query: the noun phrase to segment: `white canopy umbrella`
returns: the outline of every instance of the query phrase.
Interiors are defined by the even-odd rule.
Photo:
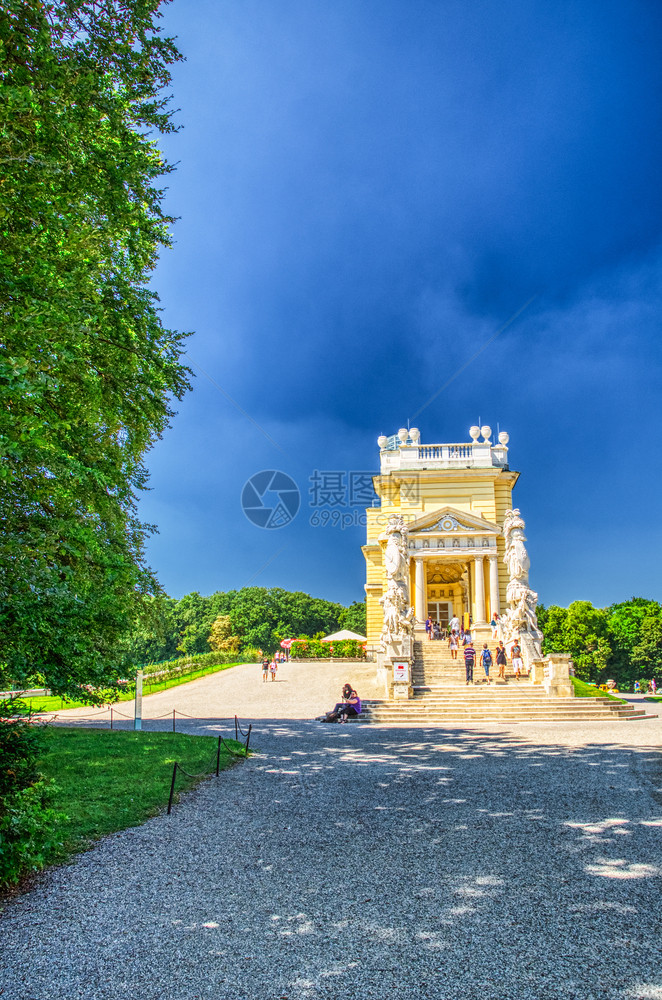
[[[325,637],[320,641],[327,642],[349,640],[357,640],[363,642],[367,641],[366,637],[365,637],[346,629],[340,631]]]

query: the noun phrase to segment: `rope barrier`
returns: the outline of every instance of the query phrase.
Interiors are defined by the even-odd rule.
[[[187,770],[178,762],[174,762],[167,811],[167,815],[171,814],[175,791],[175,785],[178,770],[192,780],[209,774],[209,767],[200,772],[192,773]],[[219,733],[216,752],[212,758],[212,763],[215,757],[216,766],[215,769],[216,777],[218,777],[220,772],[220,765],[221,745],[223,744],[231,755],[231,756],[236,757],[247,755],[247,749],[245,755],[238,754],[228,745],[223,737]]]
[[[179,770],[191,779],[194,779],[209,774],[209,769],[208,767],[199,772],[191,773],[184,768],[177,762],[176,766],[177,766]],[[213,755],[210,759],[210,764],[216,761],[217,755],[216,750]]]
[[[248,730],[244,732],[236,713],[234,717],[235,733],[235,741],[240,744],[239,733],[245,738],[243,753],[237,752],[219,733],[216,757],[216,775],[218,776],[220,768],[220,753],[222,744],[233,758],[247,758],[249,751],[249,746],[252,729],[252,723],[248,725]],[[91,721],[105,715],[109,715],[110,728],[113,729],[115,715],[131,723],[134,718],[117,710],[114,705],[110,705],[89,716],[77,716],[74,721]],[[168,812],[170,814],[177,767],[192,780],[209,772],[205,771],[195,774],[191,774],[182,767],[179,763],[175,761]],[[37,721],[41,723],[54,722],[60,717],[60,713],[35,713],[29,712],[29,720],[34,714]],[[172,731],[176,733],[176,714],[193,721],[201,721],[196,717],[172,708]],[[171,716],[170,710],[162,715],[143,720],[144,722],[158,721]]]
[[[252,731],[252,722],[248,727],[247,733],[243,730],[235,714],[234,718],[235,728],[235,738],[240,733],[247,738],[242,754],[232,747],[221,734],[219,734],[216,751],[210,761],[212,765],[215,757],[215,773],[218,778],[220,771],[221,746],[225,747],[228,754],[235,759],[248,757],[250,739]],[[171,814],[175,791],[176,778],[178,770],[192,781],[210,773],[208,765],[203,771],[192,773],[185,769],[178,761],[174,762],[167,811],[167,815]],[[110,727],[113,728],[114,714],[131,722],[131,717],[119,712],[112,705],[91,716],[83,717],[78,716],[76,721],[90,721],[110,712]],[[40,713],[35,713],[38,717],[37,722],[55,721],[59,717],[59,713],[52,713],[48,715]],[[170,711],[163,715],[147,721],[158,721],[170,715]],[[197,722],[196,717],[181,712],[178,714]],[[174,733],[177,710],[173,708],[172,713]],[[236,738],[236,743],[241,742]]]
[[[243,730],[237,716],[234,716],[235,722],[235,730],[236,738],[238,737],[238,733],[241,733],[242,736],[246,737],[247,733],[243,731]]]
[[[110,706],[107,708],[105,708],[100,711],[89,716],[81,717],[76,717],[78,718],[87,720],[100,717],[99,716],[107,714],[110,710]],[[46,713],[36,712],[31,712],[30,715],[34,714],[41,716]],[[58,713],[53,713],[56,718],[58,714],[63,711],[67,711],[67,709],[60,709]]]
[[[227,744],[226,740],[222,737],[218,737],[231,755],[238,758],[243,758],[247,755],[245,753],[239,753]]]
[[[60,712],[50,713],[34,712],[36,713],[30,713],[29,717],[30,719],[34,716],[39,721],[46,721],[58,719],[60,716]],[[92,716],[76,717],[75,721],[91,721],[101,715],[105,715],[108,710],[105,710]]]
[[[233,758],[244,758],[248,757],[250,737],[252,730],[252,724],[249,724],[248,730],[246,736],[246,741],[243,754],[239,753],[230,746],[219,733],[216,754],[216,776],[219,777],[220,767],[220,761],[221,745],[225,746],[226,749]],[[167,814],[170,816],[174,797],[176,778],[178,769],[189,778],[193,780],[208,773],[208,771],[200,772],[196,774],[191,774],[178,763],[180,762],[175,762],[173,766],[173,772],[171,782]],[[235,715],[235,731],[239,728],[238,719]]]

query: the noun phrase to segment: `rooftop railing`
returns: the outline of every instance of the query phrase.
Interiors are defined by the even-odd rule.
[[[380,452],[381,472],[386,473],[395,471],[455,468],[508,468],[508,448],[503,444],[479,443],[423,444],[407,444],[395,449],[384,450]]]

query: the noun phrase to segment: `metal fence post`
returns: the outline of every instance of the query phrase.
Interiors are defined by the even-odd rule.
[[[113,707],[111,704],[110,711],[110,728],[112,731],[113,727]]]
[[[235,724],[235,741],[238,741],[238,719],[236,714],[234,718]]]
[[[220,767],[220,762],[221,744],[222,738],[220,734],[218,737],[217,753],[216,766],[216,776],[219,777]]]
[[[176,731],[176,711],[177,710],[173,709],[173,717],[172,730],[174,734]]]
[[[173,774],[171,784],[169,800],[167,811],[167,814],[170,815],[173,801],[175,787],[175,783],[178,764],[175,762],[173,769]]]
[[[252,724],[249,724],[245,747],[245,755],[248,756],[249,743],[252,729]]]

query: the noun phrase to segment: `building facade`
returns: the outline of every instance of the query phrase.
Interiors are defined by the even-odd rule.
[[[422,445],[418,429],[401,429],[396,436],[379,438],[380,472],[373,480],[379,504],[367,509],[367,538],[363,550],[366,561],[367,644],[377,649],[384,624],[384,598],[387,588],[385,556],[389,518],[401,515],[407,527],[409,593],[417,622],[423,622],[428,616],[446,626],[453,616],[470,615],[474,631],[479,634],[486,630],[492,614],[506,609],[509,572],[505,563],[504,519],[512,507],[512,491],[520,473],[511,471],[508,462],[508,435],[503,431],[494,444],[490,427],[470,428],[471,443]]]

